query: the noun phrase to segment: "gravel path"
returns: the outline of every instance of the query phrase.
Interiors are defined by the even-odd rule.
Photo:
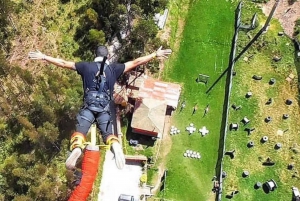
[[[299,0],[291,5],[289,4],[287,0],[281,0],[275,12],[274,17],[274,18],[278,19],[281,24],[283,28],[285,33],[290,37],[292,38],[293,36],[293,32],[295,24],[295,21],[300,18],[300,2]],[[262,10],[265,15],[268,16],[275,2],[275,0],[270,0],[270,1],[262,6]]]

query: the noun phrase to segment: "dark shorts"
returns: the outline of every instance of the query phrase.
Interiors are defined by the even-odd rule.
[[[76,131],[81,133],[85,135],[87,134],[91,126],[94,122],[97,122],[97,128],[100,130],[103,141],[106,142],[106,138],[110,135],[112,134],[112,123],[111,116],[109,111],[99,112],[94,112],[88,109],[88,108],[84,108],[79,111],[77,118]]]

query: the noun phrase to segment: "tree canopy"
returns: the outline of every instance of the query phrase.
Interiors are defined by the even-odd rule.
[[[152,19],[154,12],[161,12],[167,4],[167,0],[131,0],[121,1],[117,0],[51,1],[21,1],[1,0],[0,14],[0,88],[1,92],[0,105],[0,200],[11,200],[22,201],[31,200],[52,201],[67,200],[72,188],[72,177],[65,167],[64,163],[67,156],[69,138],[75,128],[76,115],[81,105],[82,95],[82,84],[79,77],[76,73],[57,68],[44,62],[30,62],[26,57],[28,52],[36,48],[46,53],[67,59],[92,59],[94,47],[100,44],[108,44],[116,37],[120,42],[123,48],[118,52],[120,61],[131,59],[145,52],[158,48],[158,44],[156,36],[158,30]],[[126,33],[127,37],[123,38],[120,33]]]

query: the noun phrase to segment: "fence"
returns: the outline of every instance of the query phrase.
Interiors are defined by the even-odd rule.
[[[232,44],[228,67],[211,87],[207,90],[207,94],[213,87],[221,78],[223,76],[227,73],[226,85],[224,103],[223,113],[223,117],[220,135],[219,146],[218,159],[216,167],[216,175],[218,175],[219,181],[219,189],[217,192],[216,201],[221,201],[222,196],[223,184],[223,159],[225,152],[226,137],[228,128],[228,120],[229,108],[230,108],[229,104],[229,100],[231,92],[233,75],[235,62],[239,59],[258,38],[262,33],[266,31],[277,7],[280,1],[281,0],[276,0],[272,9],[264,25],[254,37],[235,58],[236,51],[236,47],[238,38],[238,33],[242,25],[241,20],[241,14],[242,2],[239,3],[235,11],[235,30],[234,35],[232,40]],[[251,24],[254,24],[253,19]],[[253,18],[255,20],[255,14]]]
[[[229,61],[229,68],[228,66],[226,85],[224,102],[223,115],[225,118],[223,119],[220,137],[219,150],[219,156],[218,158],[217,167],[220,167],[216,170],[219,178],[219,191],[216,191],[217,195],[216,200],[220,201],[222,196],[223,179],[222,175],[223,169],[222,162],[223,164],[223,158],[225,151],[225,143],[227,131],[228,123],[229,105],[229,100],[231,92],[232,85],[233,71],[235,63],[236,46],[237,44],[239,27],[241,23],[241,11],[242,3],[240,2],[235,11],[235,30],[234,35],[232,40],[232,44],[230,56]]]

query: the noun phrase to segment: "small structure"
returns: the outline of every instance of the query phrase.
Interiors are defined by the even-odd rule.
[[[294,168],[294,164],[288,164],[287,169],[289,170],[293,170]]]
[[[129,142],[129,144],[133,146],[137,146],[139,142],[137,141],[139,140],[130,139]]]
[[[249,98],[253,95],[252,92],[247,92],[245,96],[247,98]]]
[[[207,104],[206,108],[205,106],[203,117],[207,115],[209,111],[209,104]]]
[[[293,200],[298,201],[300,200],[300,193],[298,188],[293,186],[292,189],[292,195],[293,193],[292,197],[293,195]]]
[[[250,121],[246,116],[240,121],[245,125],[247,125]]]
[[[281,148],[282,148],[282,144],[280,143],[276,143],[274,148],[277,150]]]
[[[232,160],[235,156],[235,149],[231,151],[227,151],[226,150],[225,155],[231,156],[230,157]]]
[[[272,97],[271,99],[270,97],[266,103],[266,105],[270,105],[273,101]]]
[[[267,136],[263,136],[261,139],[261,142],[264,143],[268,141],[268,137]]]
[[[171,126],[170,135],[173,135],[181,133],[180,132],[180,130],[174,126]]]
[[[245,128],[244,131],[245,131],[249,134],[248,135],[252,134],[253,131],[254,133],[255,129],[256,128]]]
[[[238,190],[234,190],[236,191],[232,191],[229,195],[226,195],[226,198],[231,199],[237,194],[240,192]]]
[[[224,171],[222,171],[222,178],[226,178],[227,177],[227,173]]]
[[[281,57],[280,57],[276,55],[276,56],[273,57],[273,61],[278,62],[283,58]]]
[[[205,84],[206,86],[209,80],[209,76],[207,75],[202,74],[198,74],[198,78],[197,76],[196,81],[197,83],[201,82]]]
[[[282,118],[284,119],[284,120],[289,118],[289,114],[283,114]]]
[[[184,100],[181,104],[180,111],[181,113],[182,111],[186,106],[186,104]]]
[[[289,99],[288,99],[285,101],[286,105],[292,105],[293,101]]]
[[[275,84],[276,80],[275,78],[271,78],[269,82],[270,86],[271,85]]]
[[[284,32],[282,31],[280,32],[278,32],[278,36],[283,36],[284,34]]]
[[[159,29],[163,29],[165,25],[167,19],[168,13],[169,12],[168,9],[165,9],[163,15],[158,14],[160,13],[155,14],[154,19],[155,22],[159,28]]]
[[[219,184],[219,180],[218,182],[217,180],[213,182],[213,187],[212,191],[215,193],[219,191],[220,185]]]
[[[186,150],[183,155],[185,157],[197,159],[200,159],[201,157],[200,153],[195,151],[190,150]]]
[[[267,157],[269,158],[265,159],[267,160],[262,163],[264,166],[271,166],[275,165],[275,162],[272,161],[271,158]]]
[[[265,122],[268,123],[273,119],[269,116],[265,118]]]
[[[237,131],[239,126],[237,123],[231,123],[230,126],[230,130],[232,130]]]
[[[189,126],[186,127],[186,131],[189,131],[189,135],[190,135],[196,131],[196,128],[195,128],[193,123],[190,123]]]
[[[209,132],[209,130],[207,130],[206,126],[204,126],[200,129],[199,130],[199,131],[201,134],[203,136],[207,135]]]
[[[262,187],[262,183],[260,182],[256,182],[254,186],[255,189],[258,189]]]
[[[232,107],[235,111],[236,109],[236,111],[241,109],[243,107],[241,105],[235,106],[237,105],[233,104]]]
[[[198,109],[198,107],[196,103],[193,108],[192,115],[194,115]]]
[[[247,147],[250,148],[254,146],[254,142],[253,141],[249,141],[251,142],[248,142]]]
[[[289,74],[289,75],[286,79],[286,81],[291,82],[295,77],[295,75],[293,74]]]
[[[265,184],[267,187],[269,191],[273,191],[278,187],[276,183],[272,178],[271,180],[270,180],[266,182],[265,183]]]
[[[255,80],[262,80],[262,76],[254,75],[251,77]]]
[[[284,133],[284,131],[280,129],[278,130],[277,131],[277,135],[282,136]]]
[[[245,170],[244,170],[242,174],[242,175],[244,178],[249,176],[249,171]]]

